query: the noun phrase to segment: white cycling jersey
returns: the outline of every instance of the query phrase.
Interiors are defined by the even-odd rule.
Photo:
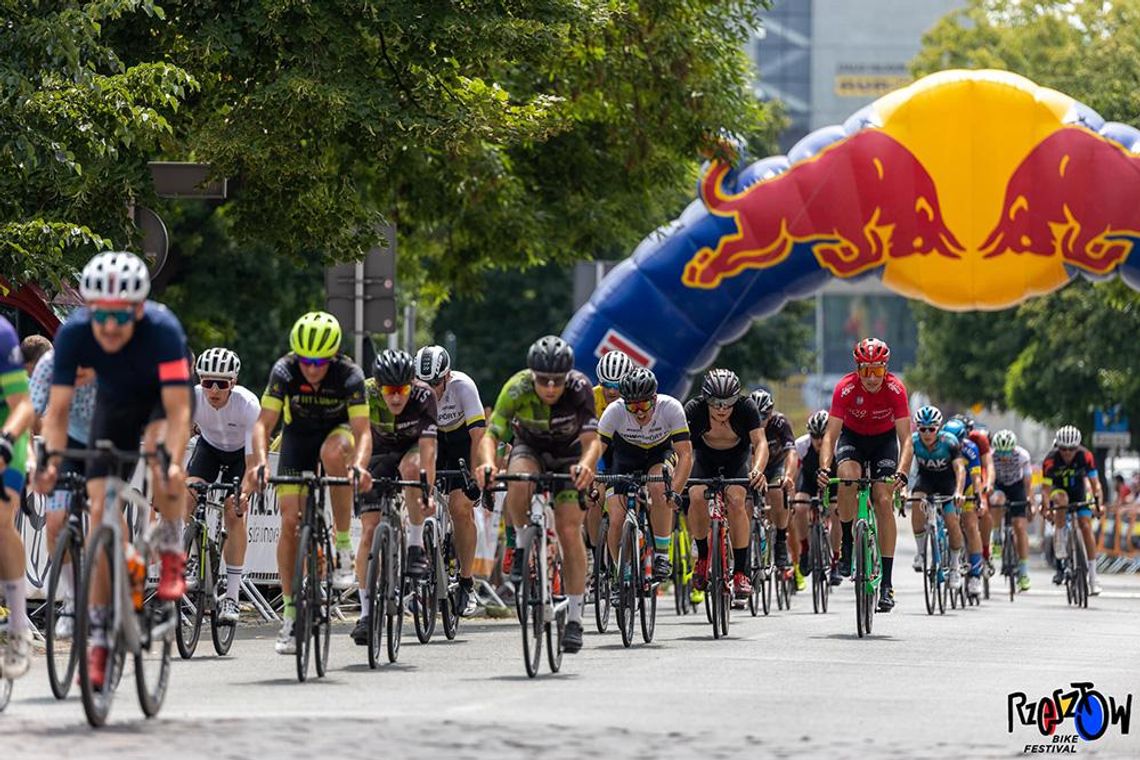
[[[1020,446],[1016,446],[1013,451],[1004,453],[994,450],[993,456],[996,484],[1010,486],[1022,481],[1027,477],[1032,477],[1032,468],[1030,456],[1027,450]]]
[[[252,450],[252,432],[260,413],[261,405],[257,396],[243,386],[235,385],[225,406],[218,410],[210,405],[201,386],[194,387],[195,399],[194,423],[198,428],[202,437],[211,447],[224,452],[235,452],[244,449],[249,454]]]
[[[641,426],[634,415],[626,410],[624,403],[619,402],[610,404],[604,412],[598,425],[598,433],[607,445],[612,445],[614,438],[639,448],[649,449],[670,441],[685,440],[689,439],[689,428],[682,404],[674,397],[662,394],[658,394],[652,418],[645,426]]]
[[[484,408],[476,384],[466,373],[453,370],[449,374],[449,378],[443,394],[437,401],[438,430],[442,432],[452,432],[462,428],[476,426],[485,422]]]

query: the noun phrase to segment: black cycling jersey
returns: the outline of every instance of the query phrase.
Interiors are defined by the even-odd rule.
[[[413,384],[406,405],[399,415],[393,415],[386,404],[374,379],[369,378],[365,384],[373,443],[372,452],[374,456],[391,451],[404,451],[423,437],[435,438],[437,434],[437,412],[436,399],[429,386],[418,381]]]
[[[284,412],[285,428],[298,432],[324,433],[352,418],[368,415],[368,404],[365,394],[365,381],[363,371],[345,354],[337,354],[330,362],[327,373],[319,386],[313,386],[304,378],[297,355],[290,353],[278,360],[272,368],[268,383],[261,399],[262,407]]]
[[[781,413],[775,412],[768,419],[765,426],[765,433],[769,451],[768,466],[772,467],[785,461],[789,452],[795,449],[795,436],[791,425],[787,418]]]
[[[727,422],[740,441],[733,449],[749,448],[751,444],[750,433],[761,426],[758,409],[750,397],[740,397],[732,408],[732,413]],[[685,405],[684,410],[689,425],[690,435],[695,452],[705,450],[720,451],[709,446],[704,439],[704,434],[710,430],[711,424],[707,397],[701,394],[690,399]]]

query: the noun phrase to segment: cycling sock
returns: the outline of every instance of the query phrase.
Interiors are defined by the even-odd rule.
[[[408,547],[423,547],[423,524],[415,525],[409,524],[407,530],[407,543]]]
[[[749,551],[748,547],[733,549],[735,572],[747,572],[749,556]]]
[[[474,588],[474,582],[473,577],[462,577],[462,575],[459,579],[459,586],[469,591]]]
[[[809,552],[808,540],[806,538],[800,540],[800,556],[808,556]]]
[[[154,545],[160,553],[177,552],[181,550],[183,539],[183,524],[182,520],[172,521],[162,518],[156,526],[153,535]]]
[[[921,532],[916,532],[914,535],[918,555],[925,555],[925,544],[926,530]]]
[[[708,559],[709,550],[708,539],[694,539],[697,547],[698,559]]]
[[[671,539],[671,535],[661,536],[654,534],[654,541],[655,553],[661,555],[668,555]]]
[[[226,576],[227,580],[226,589],[226,597],[237,603],[239,596],[243,567],[226,564]]]
[[[369,617],[371,610],[371,602],[368,594],[361,595],[361,620]]]
[[[882,564],[883,578],[883,587],[888,588],[892,587],[893,583],[892,583],[893,557],[887,557],[883,556],[881,560]]]
[[[74,591],[72,583],[72,574],[70,571],[70,566],[68,563],[64,568],[59,577],[59,587],[61,597],[66,600],[72,600],[74,597]]]
[[[1018,576],[1028,576],[1028,564],[1027,560],[1019,560],[1018,565]]]
[[[530,531],[523,529],[516,529],[515,536],[515,549],[520,552],[529,548],[531,533]]]
[[[853,542],[853,521],[841,521],[842,539],[841,544],[842,542],[843,553],[850,555]]]
[[[990,556],[990,545],[988,541],[983,541],[982,548],[982,556],[984,560],[989,560]]]
[[[26,592],[25,579],[21,573],[21,576],[13,580],[0,581],[0,588],[3,592],[9,610],[9,628],[12,633],[17,633],[26,629],[28,625],[26,610]]]
[[[581,623],[582,616],[583,598],[583,594],[572,594],[567,596],[568,602],[568,622],[576,622]]]
[[[777,528],[776,533],[776,545],[787,545],[787,529],[783,529]]]
[[[338,531],[335,532],[335,549],[338,551],[351,551],[352,546],[351,541],[351,536],[350,531]]]
[[[90,610],[90,615],[91,631],[89,640],[92,646],[101,647],[107,647],[107,621],[110,615],[110,607],[103,605],[95,605]]]
[[[282,598],[284,605],[282,616],[286,620],[295,620],[296,614],[296,609],[294,605],[292,595],[283,595]]]
[[[960,568],[962,549],[960,548],[952,548],[950,554],[950,572],[956,572]]]
[[[983,558],[981,553],[972,552],[969,554],[970,574],[973,577],[977,577],[981,575]]]

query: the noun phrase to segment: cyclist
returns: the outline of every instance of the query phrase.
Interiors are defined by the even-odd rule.
[[[600,420],[606,408],[620,398],[620,381],[634,366],[632,360],[622,351],[612,350],[602,356],[596,366],[596,374],[600,383],[593,388],[596,416]],[[603,495],[599,494],[597,499],[589,498],[586,519],[587,548],[591,550],[597,543],[599,529],[602,517],[602,507]],[[613,448],[607,446],[597,468],[598,473],[607,471],[612,465]]]
[[[581,650],[583,633],[581,622],[586,570],[585,544],[582,535],[583,511],[579,508],[577,491],[585,490],[591,483],[593,472],[587,461],[591,448],[597,445],[597,422],[590,382],[582,372],[573,369],[574,359],[573,349],[558,336],[548,335],[536,341],[528,350],[527,369],[518,372],[505,383],[497,399],[487,432],[481,442],[480,466],[475,474],[481,489],[488,486],[487,468],[494,464],[498,442],[513,443],[507,461],[508,473],[573,472],[573,489],[564,490],[555,496],[555,525],[563,557],[564,587],[570,603],[562,648],[569,654]],[[533,492],[533,483],[510,482],[504,503],[518,540],[525,540],[528,509]],[[511,572],[512,582],[521,583],[524,546],[516,546]]]
[[[974,419],[964,414],[957,414],[951,419],[964,424],[966,436],[978,450],[981,469],[981,489],[976,491],[979,495],[977,515],[983,560],[989,575],[993,574],[990,542],[991,532],[994,524],[989,509],[989,498],[994,490],[994,464],[992,447],[989,436],[985,430],[977,427]]]
[[[820,409],[811,415],[807,424],[807,433],[795,440],[797,467],[793,474],[789,474],[795,481],[795,501],[805,501],[820,495],[818,479],[819,451],[827,425],[828,413],[827,409]],[[808,547],[809,523],[809,504],[797,504],[794,511],[794,517],[796,524],[796,532],[799,537],[799,573],[801,577],[809,573],[809,551]],[[842,582],[837,569],[839,542],[839,531],[830,530],[831,547],[833,554],[829,582],[833,585],[838,585]]]
[[[776,529],[773,560],[781,573],[789,568],[788,531],[790,514],[786,506],[787,490],[794,487],[794,478],[787,475],[790,471],[794,476],[798,464],[794,433],[791,424],[783,414],[775,411],[773,398],[767,390],[760,389],[752,392],[751,397],[757,408],[766,436],[769,457],[764,475],[768,485],[767,502],[771,510],[771,519]],[[801,574],[796,580],[798,589],[803,590],[805,582]]]
[[[1082,445],[1081,433],[1075,426],[1065,425],[1056,431],[1052,448],[1045,457],[1042,467],[1043,486],[1047,489],[1050,503],[1055,507],[1066,507],[1071,503],[1084,501],[1091,489],[1099,517],[1103,495],[1093,454]],[[1092,508],[1086,505],[1076,509],[1076,524],[1084,540],[1088,558],[1090,595],[1098,595],[1101,590],[1096,571],[1096,544],[1091,525]],[[1062,529],[1065,524],[1066,511],[1058,508],[1053,514],[1054,525],[1057,529],[1054,535],[1054,555],[1056,559],[1056,573],[1053,579],[1055,585],[1064,583],[1063,556],[1066,550],[1062,542]]]
[[[985,510],[984,481],[982,458],[978,448],[968,433],[965,422],[960,418],[952,418],[944,423],[943,431],[955,437],[968,464],[967,468],[973,475],[973,468],[977,467],[978,477],[968,480],[961,508],[961,527],[968,552],[969,566],[969,573],[967,581],[967,594],[976,595],[980,593],[982,587],[981,574],[985,571],[983,545],[980,529],[981,517]],[[958,554],[953,554],[951,561],[956,567],[959,559]]]
[[[437,451],[437,407],[435,395],[427,384],[415,380],[415,359],[405,351],[387,349],[376,357],[370,378],[365,383],[371,426],[372,454],[369,468],[373,478],[418,480],[421,468],[425,471],[429,487],[434,483]],[[404,490],[404,501],[407,512],[407,575],[415,580],[425,577],[429,568],[424,549],[423,532],[424,520],[433,512],[431,495],[410,487]],[[356,574],[360,588],[365,588],[368,561],[374,532],[380,520],[379,503],[367,499],[361,511],[362,532],[356,559]],[[367,594],[361,594],[361,617],[350,635],[357,645],[366,646],[368,642],[371,610]]]
[[[74,396],[68,412],[67,449],[87,449],[96,396],[94,371],[87,367],[77,367]],[[29,382],[29,390],[34,410],[41,422],[47,410],[54,368],[54,350],[49,350],[36,364]],[[45,531],[49,557],[53,554],[57,539],[66,522],[70,495],[68,491],[56,490],[47,501],[45,519]],[[61,613],[56,618],[55,637],[60,640],[67,640],[73,635],[74,621],[74,592],[71,572],[61,572],[59,577],[60,595],[63,601]],[[66,458],[60,464],[59,473],[84,473],[85,463],[81,460]]]
[[[863,466],[869,466],[871,478],[895,478],[894,484],[877,483],[873,485],[872,494],[877,519],[879,544],[882,561],[882,580],[878,610],[888,613],[895,605],[892,581],[893,561],[897,532],[893,517],[892,494],[905,487],[913,455],[910,433],[910,417],[907,393],[904,383],[888,371],[890,349],[886,343],[876,338],[867,338],[860,341],[852,351],[857,370],[841,378],[834,390],[827,428],[821,448],[818,479],[821,487],[825,487],[837,464],[839,477],[853,479],[862,477]],[[842,534],[841,539],[840,575],[848,577],[852,570],[853,525],[857,510],[856,487],[842,484],[837,495]]]
[[[157,459],[150,460],[155,505],[162,518],[152,533],[162,560],[157,595],[163,601],[177,601],[185,592],[185,555],[182,549],[182,520],[185,477],[182,464],[191,424],[191,373],[185,336],[178,319],[165,307],[147,299],[151,281],[144,261],[130,252],[106,252],[91,258],[80,275],[80,293],[86,306],[75,311],[56,333],[52,386],[42,433],[48,450],[57,451],[66,446],[69,415],[80,366],[95,369],[97,389],[89,442],[108,440],[118,449],[137,451],[141,440],[149,453],[164,445],[171,459],[164,474]],[[105,679],[107,654],[106,637],[108,578],[102,569],[96,576],[89,613],[92,623],[87,666],[92,683],[101,690]],[[91,525],[100,524],[110,465],[104,461],[92,461],[86,467]],[[61,463],[54,455],[37,474],[37,491],[46,494],[53,490]]]
[[[963,507],[967,472],[976,488],[980,488],[980,464],[974,447],[965,447],[953,433],[943,428],[943,414],[937,407],[928,405],[920,408],[914,415],[916,432],[912,434],[912,443],[918,474],[910,495],[916,499],[938,496],[952,496],[954,500],[941,505],[947,530],[950,548],[948,585],[954,591],[961,587],[960,557],[963,546],[963,532],[957,510]],[[926,548],[926,517],[922,509],[914,508],[910,514],[917,549],[913,565],[915,572],[922,572]],[[971,584],[980,583],[979,578],[971,576]],[[972,595],[979,590],[972,585],[968,590]],[[938,508],[931,500],[927,508]]]
[[[768,447],[759,413],[752,398],[741,393],[741,385],[736,373],[726,369],[712,369],[703,377],[701,393],[686,402],[685,409],[694,449],[693,478],[708,478],[720,475],[726,478],[750,478],[753,488],[762,489],[767,485],[764,474],[769,455]],[[751,516],[747,511],[745,488],[732,485],[724,493],[734,562],[734,597],[746,598],[753,592],[748,570],[748,548],[750,540]],[[690,533],[697,545],[698,556],[693,573],[693,587],[700,592],[706,590],[709,560],[709,515],[704,485],[689,489],[691,505],[687,516]]]
[[[372,444],[363,371],[341,350],[342,332],[338,320],[327,312],[309,312],[300,317],[290,330],[290,352],[275,362],[261,398],[261,412],[253,433],[254,466],[247,471],[245,490],[251,492],[265,485],[256,479],[267,461],[267,442],[279,419],[284,416],[277,472],[282,475],[298,475],[305,471],[316,472],[319,464],[329,477],[347,477],[350,469],[359,477],[359,488],[365,492],[372,486],[368,466]],[[278,654],[287,655],[296,653],[293,630],[296,614],[292,591],[300,523],[306,488],[298,485],[280,485],[276,489],[281,519],[281,529],[277,549],[278,572],[283,592],[283,624],[274,648]],[[354,578],[350,526],[353,495],[345,488],[330,488],[335,536],[336,565],[332,576],[335,589],[351,588]]]
[[[443,347],[437,345],[420,348],[415,360],[416,377],[431,387],[436,400],[439,432],[437,438],[436,469],[459,470],[460,458],[470,463],[477,461],[480,444],[486,428],[484,408],[474,381],[466,373],[451,369],[451,357]],[[477,603],[474,588],[473,571],[477,539],[473,501],[478,495],[477,488],[465,493],[461,479],[449,479],[444,488],[453,526],[455,547],[459,565],[459,584],[457,604],[459,614],[466,617],[476,613]]]
[[[10,610],[7,643],[0,660],[0,678],[12,680],[22,677],[29,670],[33,637],[26,611],[25,565],[26,561],[25,548],[15,522],[25,484],[28,443],[28,432],[34,421],[35,415],[28,393],[28,378],[16,330],[7,319],[0,317],[0,490],[0,589]]]
[[[1031,587],[1028,571],[1027,501],[1031,489],[1033,472],[1029,452],[1018,444],[1016,436],[1011,430],[999,430],[993,437],[993,458],[995,478],[995,490],[990,498],[990,509],[994,525],[1002,527],[1005,508],[1010,508],[1016,548],[1018,555],[1018,574],[1017,583],[1019,591],[1027,591]],[[1002,546],[1000,536],[994,546],[992,556],[999,562],[1002,558]],[[1013,501],[1015,506],[1007,506]]]
[[[692,467],[692,446],[683,406],[675,397],[658,393],[657,379],[650,369],[635,367],[623,377],[620,384],[621,404],[610,404],[597,425],[603,451],[593,451],[586,464],[593,466],[598,455],[613,447],[612,472],[616,474],[646,473],[651,476],[660,476],[665,470],[665,462],[671,452],[676,452],[677,460],[672,472],[671,494],[682,493]],[[650,519],[654,549],[653,576],[656,581],[666,581],[672,573],[669,551],[672,529],[672,513],[664,483],[649,483]],[[608,544],[611,557],[618,556],[626,510],[626,497],[620,493],[611,493],[607,501],[611,519]]]
[[[195,364],[199,381],[195,388],[193,420],[199,431],[199,436],[187,467],[187,483],[196,482],[212,483],[223,473],[227,480],[244,477],[248,462],[253,460],[252,434],[260,413],[260,402],[255,394],[237,383],[241,363],[237,353],[223,347],[216,347],[203,351]],[[238,601],[247,545],[247,519],[241,504],[235,504],[232,495],[226,501],[223,519],[228,538],[223,549],[226,577],[226,593],[220,604],[218,623],[228,625],[236,625],[239,615]],[[196,504],[195,492],[187,491],[186,518],[192,520]],[[197,581],[197,568],[190,567],[187,572],[187,584]]]

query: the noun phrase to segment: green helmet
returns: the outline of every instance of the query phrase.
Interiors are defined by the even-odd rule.
[[[319,311],[306,313],[295,322],[290,333],[290,347],[298,356],[309,359],[329,358],[337,355],[342,339],[342,332],[338,320],[331,314]]]

